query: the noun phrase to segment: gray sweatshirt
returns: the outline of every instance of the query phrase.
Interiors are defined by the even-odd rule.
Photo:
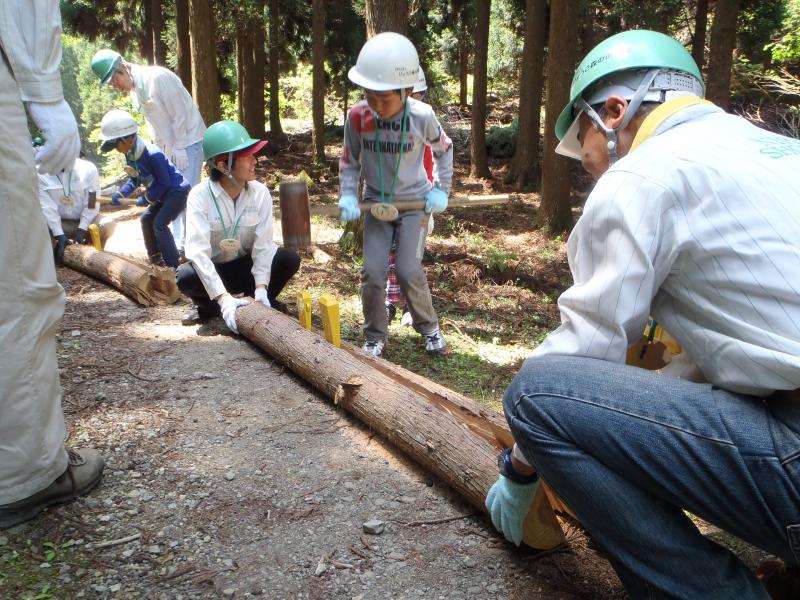
[[[405,140],[399,166],[397,162],[401,144],[401,125],[403,110],[389,120],[380,120],[364,100],[351,107],[345,126],[343,152],[339,163],[340,195],[357,195],[359,175],[363,175],[365,181],[364,200],[381,202],[381,182],[378,166],[378,156],[382,162],[384,198],[388,200],[396,169],[397,178],[394,190],[394,198],[422,198],[431,188],[422,162],[426,144],[431,146],[435,169],[433,185],[448,194],[451,188],[453,156],[452,142],[443,130],[431,107],[427,104],[408,97]]]

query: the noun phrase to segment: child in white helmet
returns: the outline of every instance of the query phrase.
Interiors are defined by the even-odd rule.
[[[425,273],[421,265],[430,214],[445,210],[451,183],[453,151],[452,143],[441,127],[431,107],[409,97],[418,80],[420,67],[417,53],[412,43],[399,33],[385,32],[372,37],[363,47],[355,65],[348,74],[350,80],[365,89],[366,100],[358,103],[349,112],[345,128],[343,153],[340,162],[340,216],[342,220],[355,220],[361,216],[356,195],[360,175],[365,179],[364,201],[389,204],[394,201],[425,200],[425,210],[402,211],[394,221],[382,221],[367,212],[364,230],[364,264],[361,274],[361,296],[364,314],[365,352],[374,356],[382,355],[385,347],[388,323],[385,303],[389,253],[394,240],[396,244],[396,272],[399,285],[406,298],[415,329],[424,336],[428,353],[445,355],[450,350],[440,332]],[[426,144],[430,146],[436,169],[433,184],[428,180],[423,164]]]

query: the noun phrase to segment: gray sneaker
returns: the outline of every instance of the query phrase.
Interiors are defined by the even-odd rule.
[[[8,504],[0,505],[0,529],[6,529],[27,521],[35,517],[45,508],[49,506],[68,502],[91,491],[100,481],[104,465],[104,461],[98,452],[92,449],[82,449],[77,451],[68,449],[68,468],[46,488],[27,498]]]
[[[362,350],[366,353],[371,356],[378,357],[382,357],[384,353],[385,347],[385,341],[383,340],[373,341],[369,340],[364,343]]]
[[[435,355],[444,356],[450,353],[450,350],[445,340],[438,329],[435,331],[425,335],[426,344],[424,345],[427,352]]]

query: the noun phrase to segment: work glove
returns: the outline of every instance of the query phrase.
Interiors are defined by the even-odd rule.
[[[245,299],[238,299],[226,293],[218,301],[220,306],[223,319],[230,330],[237,334],[239,333],[236,321],[236,309],[241,306],[247,305],[249,301]]]
[[[174,165],[182,173],[188,169],[189,163],[188,155],[185,149],[175,149],[172,156]]]
[[[534,497],[538,485],[538,481],[528,484],[517,484],[501,474],[489,491],[486,498],[485,505],[490,514],[494,527],[503,533],[506,539],[516,545],[520,545],[523,535],[523,523]]]
[[[338,205],[340,209],[340,220],[345,221],[350,221],[359,219],[361,215],[356,196],[352,194],[347,194],[340,197]]]
[[[121,199],[124,197],[118,192],[114,192],[111,196],[111,204],[115,206],[120,206],[121,204]]]
[[[424,196],[425,200],[425,213],[439,213],[444,211],[448,205],[448,198],[446,193],[438,188],[433,188]]]
[[[63,99],[55,102],[28,102],[28,110],[33,121],[42,132],[46,143],[34,154],[39,174],[56,174],[62,171],[69,172],[73,167],[75,161],[78,157],[80,149],[80,142],[76,120],[67,102]]]
[[[75,243],[80,244],[84,244],[86,238],[87,230],[81,228],[77,228],[75,232],[74,239]]]
[[[53,250],[55,263],[58,266],[62,266],[63,262],[64,255],[65,249],[69,242],[66,235],[62,234],[55,236],[56,244]]]
[[[141,207],[145,207],[149,205],[149,203],[147,200],[146,196],[142,195],[137,199],[136,205]]]
[[[255,300],[261,303],[267,307],[272,307],[268,297],[267,291],[265,287],[257,287],[255,290]]]

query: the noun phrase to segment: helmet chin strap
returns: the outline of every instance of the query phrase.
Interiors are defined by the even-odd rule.
[[[622,131],[628,125],[639,108],[643,99],[649,90],[660,69],[656,68],[650,70],[646,73],[634,94],[628,102],[627,109],[622,122],[617,128],[608,128],[598,113],[587,103],[581,97],[577,102],[578,108],[582,108],[587,114],[596,126],[605,134],[609,156],[609,166],[613,165],[619,158],[618,151],[618,133]]]
[[[232,176],[232,165],[234,160],[232,152],[229,152],[227,161],[226,170],[219,169],[216,162],[212,164],[212,168],[215,169],[227,177],[230,182],[234,184],[239,191],[243,190],[245,188]]]

